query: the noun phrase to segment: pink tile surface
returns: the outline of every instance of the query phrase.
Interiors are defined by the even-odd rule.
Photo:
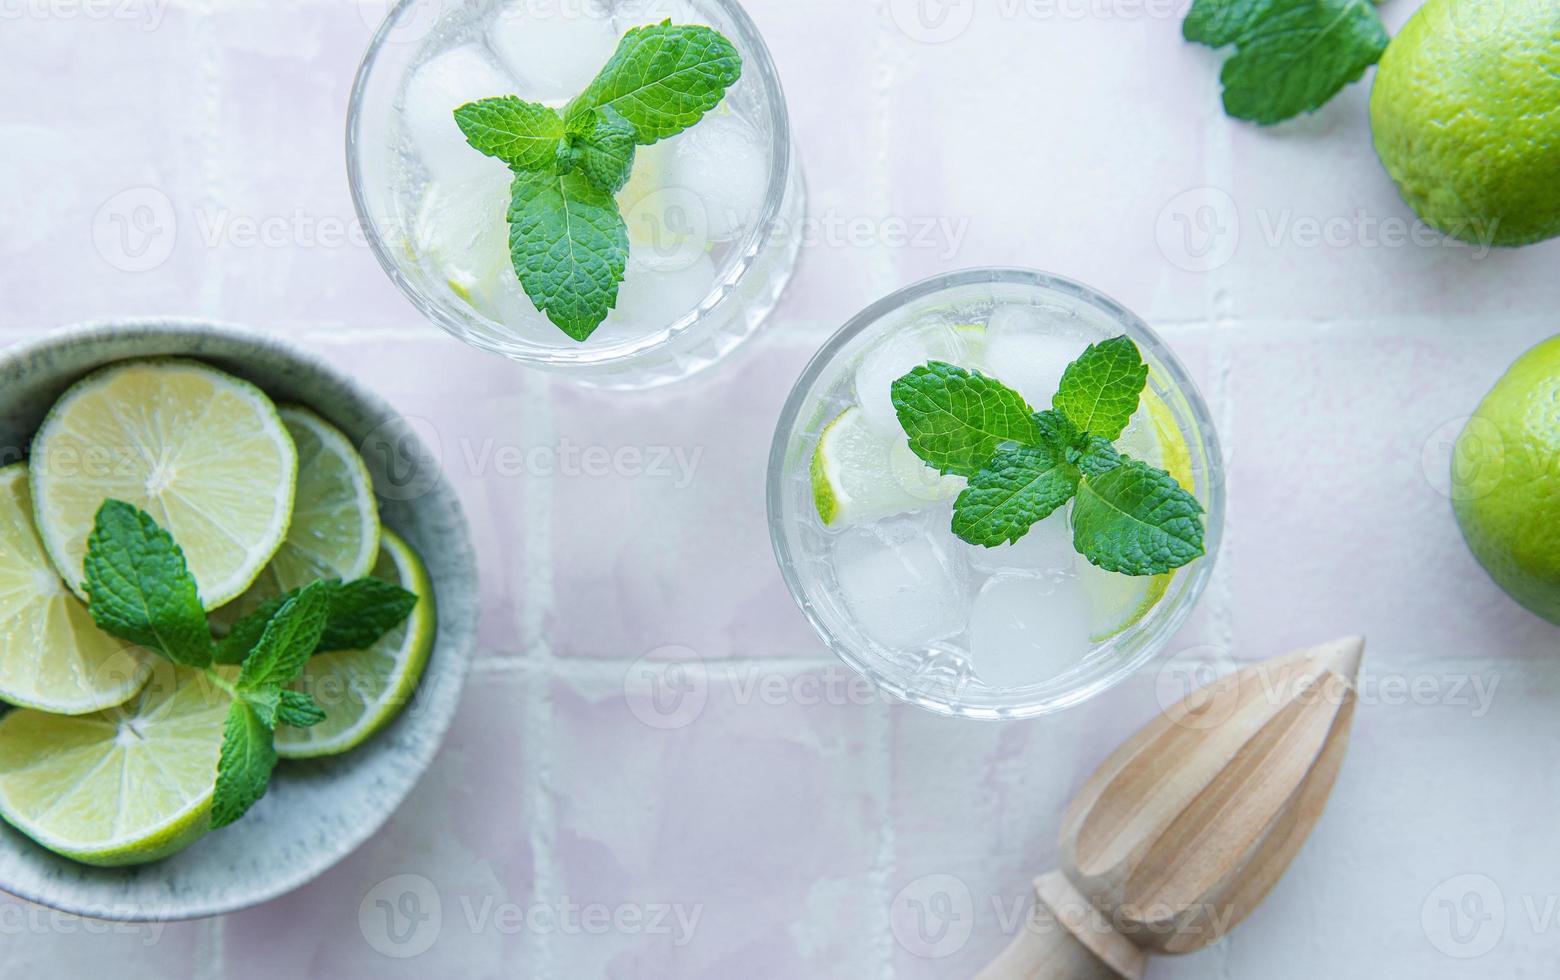
[[[667,644],[690,647],[706,658],[817,656],[822,649],[786,591],[770,550],[764,499],[768,455],[781,405],[813,349],[780,336],[783,324],[725,372],[668,390],[627,396],[554,386],[550,440],[558,470],[545,489],[553,511],[549,551],[533,559],[551,564],[553,601],[547,641],[559,657],[633,658]]]
[[[1053,864],[1060,808],[1110,747],[1199,679],[1340,633],[1367,632],[1370,644],[1354,747],[1326,817],[1266,905],[1225,944],[1150,968],[1149,978],[1372,976],[1387,980],[1550,976],[1554,957],[1554,773],[1555,629],[1517,609],[1478,569],[1459,540],[1442,481],[1450,437],[1509,361],[1556,328],[1558,242],[1484,256],[1469,248],[1373,242],[1385,222],[1411,219],[1370,149],[1364,84],[1310,118],[1259,131],[1218,112],[1217,55],[1179,40],[1179,8],[1149,0],[750,0],[784,80],[811,198],[792,289],[753,348],[716,375],[671,391],[628,396],[579,390],[462,346],[423,321],[386,281],[355,232],[341,148],[348,85],[381,4],[375,0],[129,0],[120,19],[54,0],[0,6],[0,340],[89,317],[154,313],[219,316],[285,334],[362,376],[437,445],[478,541],[483,605],[480,661],[447,744],[426,778],[378,837],[310,886],[256,910],[201,923],[112,931],[0,901],[0,980],[61,976],[666,978],[967,978],[1008,941],[1034,875]],[[773,419],[803,362],[840,323],[889,290],[929,274],[984,263],[1041,267],[1085,280],[1137,310],[1183,357],[1222,429],[1230,500],[1226,543],[1207,595],[1162,658],[1088,706],[1030,724],[961,724],[885,703],[826,656],[786,593],[771,554],[762,501]],[[1382,8],[1394,29],[1417,3]]]

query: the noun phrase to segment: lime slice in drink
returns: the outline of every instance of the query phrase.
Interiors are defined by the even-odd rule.
[[[298,759],[338,754],[354,748],[387,725],[409,701],[426,666],[436,632],[435,599],[427,571],[415,552],[395,534],[385,529],[375,575],[417,595],[419,600],[408,618],[367,650],[321,653],[311,658],[295,688],[310,693],[326,712],[325,720],[307,729],[279,726],[276,733],[276,748],[281,758]]]
[[[83,560],[96,513],[106,499],[122,500],[148,512],[180,544],[207,610],[220,606],[244,592],[270,560],[286,536],[293,504],[298,454],[273,404],[257,387],[205,365],[187,360],[163,359],[122,363],[96,372],[70,388],[53,407],[35,438],[31,458],[31,478],[36,520],[43,543],[60,574],[83,598]]]
[[[61,714],[76,715],[100,710],[127,701],[143,686],[150,671],[148,654],[97,629],[85,605],[61,582],[35,530],[26,464],[15,464],[0,469],[0,698],[13,704]]]
[[[172,854],[198,839],[206,830],[229,699],[202,673],[162,662],[141,692],[124,705],[91,714],[69,717],[28,709],[13,711],[0,720],[0,817],[48,849],[83,863],[112,866],[146,862]]]
[[[1093,641],[1102,642],[1124,632],[1143,620],[1166,594],[1175,576],[1175,571],[1155,576],[1130,576],[1104,571],[1081,559],[1078,564],[1080,580],[1091,599]],[[1190,449],[1169,407],[1151,386],[1143,392],[1139,411],[1118,446],[1134,457],[1167,471],[1190,493],[1196,489],[1192,474]]]
[[[379,551],[380,525],[371,479],[357,451],[345,435],[310,410],[291,405],[279,407],[279,414],[297,449],[299,466],[293,515],[286,539],[251,587],[239,599],[217,611],[213,618],[221,626],[229,625],[268,599],[325,577],[349,581],[370,574]]]
[[[1076,566],[1079,580],[1090,600],[1091,639],[1096,642],[1103,642],[1126,631],[1143,619],[1165,595],[1175,572],[1154,576],[1131,576],[1105,571],[1080,558]]]
[[[811,477],[815,506],[825,525],[832,526],[880,519],[894,514],[918,510],[934,502],[954,498],[966,483],[961,477],[939,475],[913,454],[906,440],[883,436],[871,426],[861,408],[854,406],[845,410],[825,428],[815,449],[811,465]]]

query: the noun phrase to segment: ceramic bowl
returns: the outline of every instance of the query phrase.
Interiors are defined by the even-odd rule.
[[[375,483],[383,524],[401,534],[423,557],[435,588],[438,617],[437,640],[416,696],[389,726],[349,753],[323,761],[280,763],[266,796],[237,824],[206,836],[186,850],[161,861],[131,868],[95,868],[58,857],[0,821],[0,889],[41,905],[98,918],[133,921],[165,921],[227,913],[281,896],[318,876],[374,834],[397,807],[432,760],[453,716],[475,638],[478,588],[474,555],[462,509],[429,451],[393,407],[346,374],[272,336],[208,322],[157,319],[104,322],[77,327],[0,351],[0,465],[24,458],[29,441],[50,406],[68,386],[96,368],[130,358],[173,355],[198,359],[257,384],[275,399],[308,405],[339,428],[360,448]]]

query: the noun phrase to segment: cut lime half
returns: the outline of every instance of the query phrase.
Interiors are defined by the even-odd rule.
[[[175,358],[126,362],[100,370],[71,387],[51,409],[33,443],[30,464],[35,516],[42,541],[61,576],[85,599],[83,563],[96,512],[107,498],[127,502],[149,513],[180,545],[207,609],[216,608],[243,593],[273,556],[286,535],[292,510],[298,454],[271,400],[252,384],[200,363]]]
[[[308,409],[289,405],[280,407],[279,414],[298,451],[298,474],[293,514],[287,537],[253,584],[241,597],[218,611],[214,618],[225,627],[268,599],[323,578],[349,581],[365,576],[374,568],[380,541],[380,524],[370,476],[355,448],[345,435]]]
[[[206,830],[229,699],[202,673],[161,662],[147,685],[127,704],[96,713],[70,717],[28,709],[13,711],[0,720],[0,817],[49,850],[87,864],[114,866],[146,862],[172,854],[198,839]]]
[[[75,715],[101,710],[127,701],[144,685],[150,672],[149,654],[97,629],[86,606],[61,581],[36,532],[26,464],[18,464],[0,468],[0,698],[12,704],[60,714]]]
[[[437,619],[433,589],[425,567],[413,550],[394,533],[385,529],[375,575],[415,594],[419,599],[408,618],[367,650],[330,652],[314,655],[294,688],[310,693],[326,712],[325,720],[307,729],[279,726],[276,733],[276,748],[281,758],[300,759],[339,754],[358,746],[389,723],[410,700],[421,677],[433,645]]]

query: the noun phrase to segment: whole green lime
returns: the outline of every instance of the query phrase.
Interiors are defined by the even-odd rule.
[[[1451,236],[1475,243],[1512,246],[1527,244],[1560,234],[1560,4],[1553,0],[1428,0],[1389,44],[1377,70],[1369,109],[1376,151],[1406,201],[1425,222]]]
[[[1523,355],[1489,392],[1458,438],[1453,455],[1452,494],[1455,513],[1469,547],[1494,580],[1516,600],[1542,617],[1560,624],[1560,339],[1557,335]]]

